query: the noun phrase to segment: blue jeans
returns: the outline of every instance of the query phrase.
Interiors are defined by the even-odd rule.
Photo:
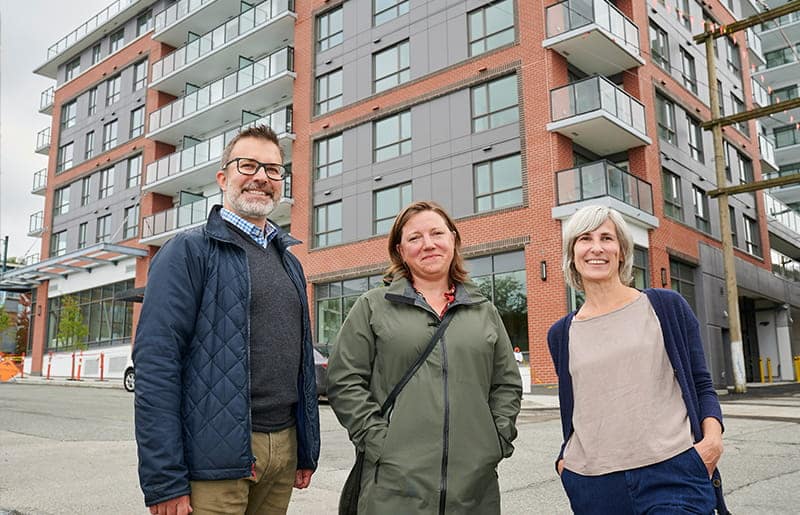
[[[716,505],[716,497],[711,480],[699,454],[692,448],[660,463],[643,467],[596,476],[585,476],[563,469],[561,480],[574,513],[580,515],[589,514],[606,515],[646,514],[650,515],[686,513],[707,515],[713,513]]]

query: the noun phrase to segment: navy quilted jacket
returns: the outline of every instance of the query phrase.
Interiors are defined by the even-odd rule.
[[[137,378],[135,404],[135,430],[138,449],[140,483],[148,506],[190,493],[190,480],[238,479],[250,476],[254,459],[251,452],[251,422],[249,382],[249,322],[250,278],[245,251],[234,243],[228,228],[219,215],[220,206],[215,206],[205,226],[180,233],[165,244],[152,260],[133,352]],[[302,360],[298,383],[299,401],[296,408],[298,448],[298,469],[316,469],[320,445],[319,419],[306,285],[301,264],[287,249],[298,241],[279,229],[276,241],[286,269],[302,301],[303,331]]]

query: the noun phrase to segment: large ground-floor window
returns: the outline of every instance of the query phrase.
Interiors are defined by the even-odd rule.
[[[135,287],[132,279],[48,299],[48,328],[47,351],[68,350],[75,347],[75,342],[59,338],[59,330],[62,320],[75,325],[76,317],[72,316],[70,305],[75,305],[80,315],[80,323],[86,327],[86,336],[79,342],[89,347],[116,345],[130,342],[132,327],[133,303],[113,299],[115,294]]]
[[[316,323],[317,327],[315,344],[322,353],[327,355],[331,346],[334,342],[344,320],[358,297],[368,290],[383,284],[381,274],[347,280],[315,284],[314,294],[316,309]]]

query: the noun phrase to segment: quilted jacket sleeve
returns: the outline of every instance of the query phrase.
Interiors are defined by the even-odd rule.
[[[198,252],[192,241],[202,238],[198,232],[182,233],[170,241],[157,253],[150,267],[143,305],[134,343],[133,356],[137,379],[135,393],[135,432],[138,450],[140,484],[148,506],[190,493],[188,472],[184,459],[181,413],[183,357],[192,338],[196,316],[202,293],[205,262],[205,255]]]

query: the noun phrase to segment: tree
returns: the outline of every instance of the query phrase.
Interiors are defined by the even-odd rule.
[[[2,337],[2,333],[12,326],[12,322],[11,318],[6,311],[4,306],[0,306],[0,338]]]
[[[16,327],[17,326],[15,341],[16,343],[15,354],[21,354],[27,350],[28,344],[29,328],[30,324],[31,302],[31,298],[30,294],[24,293],[19,296],[19,305],[22,306],[22,310],[18,311]]]
[[[73,296],[66,296],[62,299],[61,306],[61,312],[57,336],[60,341],[65,343],[67,348],[84,350],[88,347],[85,339],[89,332],[88,326],[84,323],[81,311],[77,301]]]

